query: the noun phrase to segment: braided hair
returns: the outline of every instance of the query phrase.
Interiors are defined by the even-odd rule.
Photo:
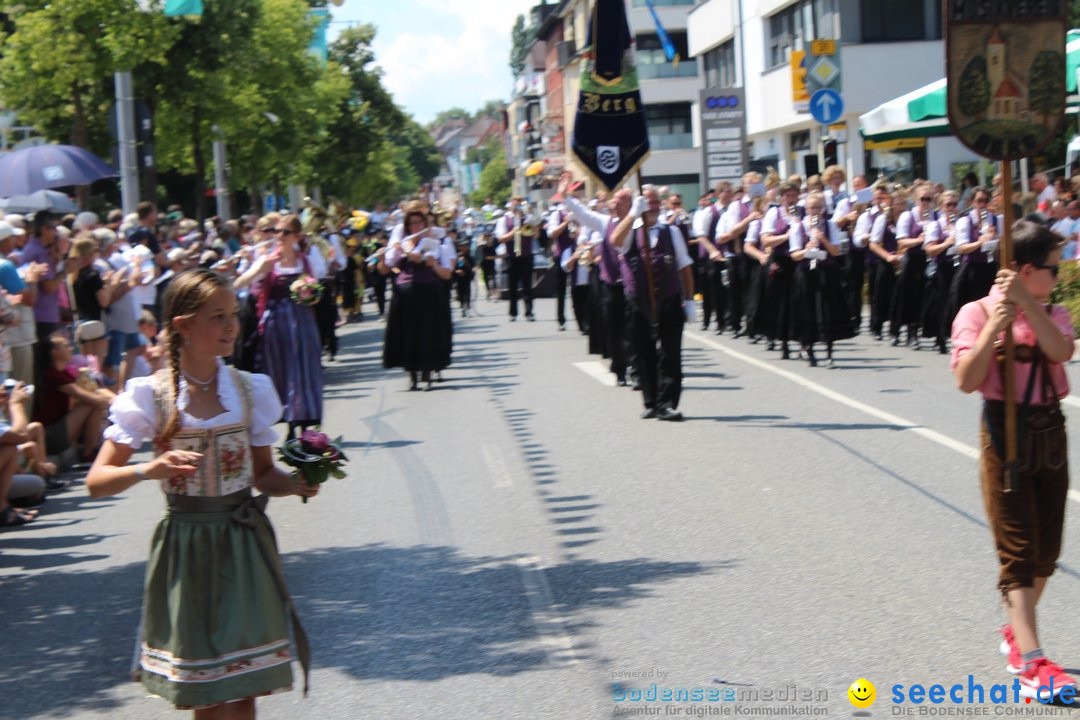
[[[163,317],[165,318],[166,338],[172,394],[171,412],[165,426],[158,437],[158,442],[167,442],[179,430],[180,416],[178,405],[181,371],[180,362],[183,339],[173,326],[177,319],[193,316],[218,290],[230,288],[229,281],[220,274],[204,268],[196,268],[179,273],[170,283],[163,298]]]

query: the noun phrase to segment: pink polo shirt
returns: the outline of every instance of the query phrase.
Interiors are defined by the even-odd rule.
[[[954,372],[961,357],[975,346],[979,335],[986,324],[993,307],[1003,297],[1001,292],[995,285],[987,297],[967,304],[961,308],[954,321],[952,329],[952,353],[951,368]],[[987,400],[1004,400],[1002,374],[995,359],[979,390]],[[1023,311],[1018,311],[1013,327],[1015,344],[1036,345],[1036,336]],[[1053,305],[1050,312],[1051,319],[1072,344],[1075,340],[1075,332],[1068,312],[1063,306]],[[1070,394],[1064,363],[1049,363],[1049,374],[1059,399]],[[1019,362],[1015,364],[1017,402],[1023,403],[1032,364]],[[1033,391],[1032,404],[1042,404],[1041,369]],[[999,336],[999,340],[1004,340],[1004,331]]]

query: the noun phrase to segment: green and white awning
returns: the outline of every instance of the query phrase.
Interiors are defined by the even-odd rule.
[[[947,116],[947,80],[943,78],[888,102],[887,102],[860,116],[860,133],[866,140],[883,141],[902,139],[947,136],[952,135]],[[1069,95],[1067,99],[1067,112],[1076,113],[1080,102],[1077,89],[1077,73],[1080,68],[1080,29],[1069,30],[1067,39],[1066,80]]]

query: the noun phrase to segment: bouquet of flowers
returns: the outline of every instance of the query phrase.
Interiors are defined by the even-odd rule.
[[[293,282],[290,286],[291,299],[296,303],[303,306],[313,306],[318,303],[324,291],[324,287],[312,276],[305,274]]]
[[[279,458],[288,466],[296,468],[308,485],[317,485],[324,483],[331,477],[343,479],[347,476],[343,469],[347,458],[341,450],[341,436],[331,441],[326,434],[312,429],[302,432],[300,439],[289,439],[279,450]],[[307,503],[308,497],[302,497],[303,502]]]

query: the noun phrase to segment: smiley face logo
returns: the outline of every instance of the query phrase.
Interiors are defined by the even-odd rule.
[[[876,697],[876,691],[875,686],[864,678],[860,678],[851,685],[848,690],[848,697],[853,706],[857,708],[866,708],[873,704]]]

